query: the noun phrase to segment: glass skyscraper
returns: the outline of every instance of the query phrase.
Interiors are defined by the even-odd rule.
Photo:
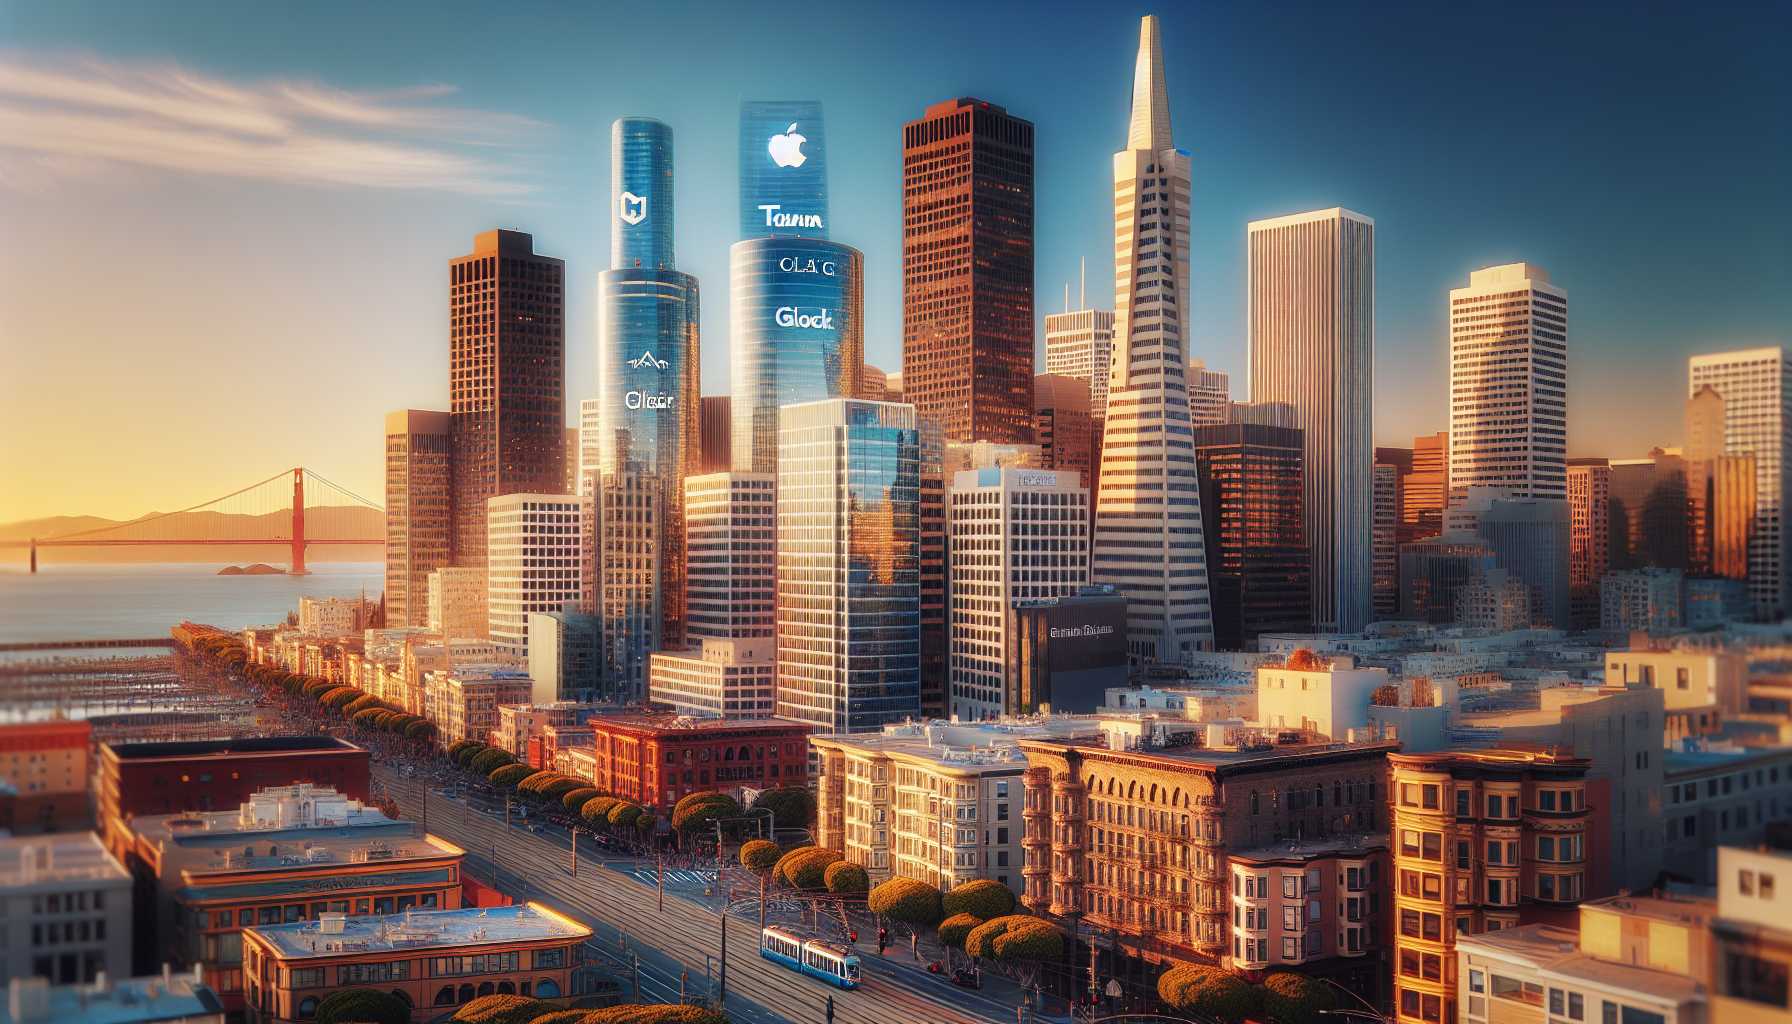
[[[739,472],[775,472],[778,458],[779,409],[784,405],[856,396],[863,374],[862,257],[858,250],[825,240],[793,237],[766,237],[737,242],[731,249],[731,365],[733,468]]]
[[[696,470],[699,446],[699,293],[696,278],[673,269],[671,131],[651,119],[625,118],[613,123],[611,231],[614,267],[599,274],[598,403],[593,542],[597,581],[594,603],[603,622],[607,689],[628,698],[645,696],[648,654],[661,647],[684,643],[684,478]]]
[[[920,436],[913,406],[846,399],[788,405],[781,410],[777,487],[777,714],[835,732],[872,731],[920,714]]]
[[[617,119],[612,126],[611,225],[611,269],[640,269],[674,269],[674,212],[672,131],[666,124],[651,118],[634,117]]]
[[[741,107],[739,156],[742,239],[775,235],[798,235],[813,238],[828,238],[827,163],[822,107],[818,101],[746,101]]]

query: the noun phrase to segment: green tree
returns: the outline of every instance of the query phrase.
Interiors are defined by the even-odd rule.
[[[611,808],[606,817],[610,825],[617,828],[625,828],[632,827],[643,812],[643,808],[639,805],[631,802],[620,802]]]
[[[743,867],[757,875],[765,875],[773,869],[782,855],[777,844],[768,840],[754,839],[742,844],[738,854],[740,863]]]
[[[591,1011],[584,1017],[583,1024],[729,1024],[724,1014],[696,1005],[660,1004],[652,1005],[624,1004]]]
[[[435,724],[422,718],[413,718],[404,727],[404,734],[407,739],[423,741],[429,741],[434,739],[438,731]]]
[[[788,786],[761,791],[751,805],[756,810],[771,810],[775,827],[786,829],[806,828],[813,823],[816,810],[816,800],[814,792],[803,786]]]
[[[509,752],[496,748],[489,748],[474,756],[466,765],[470,770],[478,774],[487,775],[496,768],[505,765],[515,763],[515,759]]]
[[[965,941],[971,931],[985,922],[979,918],[967,913],[959,913],[946,918],[939,923],[937,933],[942,944],[948,947],[963,950]]]
[[[616,798],[604,794],[591,799],[582,805],[579,812],[581,816],[594,825],[608,825],[607,817],[610,810],[619,802]]]
[[[839,895],[856,894],[865,894],[869,888],[868,874],[862,865],[842,860],[825,865],[824,882],[828,892]]]
[[[483,750],[485,745],[472,740],[460,740],[449,746],[445,752],[446,757],[458,760],[462,753],[469,750]]]
[[[488,773],[488,780],[498,787],[514,788],[522,779],[526,778],[531,769],[527,765],[513,764],[504,764]]]
[[[942,895],[942,913],[947,916],[969,914],[987,921],[1013,914],[1016,906],[1016,899],[1012,891],[1005,885],[993,879],[976,879],[959,884]]]
[[[492,749],[483,743],[473,743],[463,747],[452,757],[461,768],[468,768],[474,758]]]
[[[1283,971],[1269,975],[1262,985],[1261,997],[1263,1012],[1277,1024],[1323,1024],[1332,1019],[1331,1011],[1338,1009],[1338,1001],[1331,987],[1313,978],[1290,971]]]
[[[317,1006],[315,1018],[316,1024],[411,1024],[411,1006],[390,992],[362,987],[338,989],[324,998]]]
[[[1237,976],[1215,967],[1200,965],[1181,965],[1171,969],[1159,978],[1157,987],[1160,999],[1174,1009],[1190,1016],[1228,1020],[1242,1020],[1258,1012],[1260,1001],[1257,990]]]
[[[561,795],[562,806],[569,812],[577,813],[586,802],[600,794],[594,787],[588,785],[575,788]]]
[[[867,896],[867,906],[873,913],[905,926],[911,934],[911,948],[918,930],[933,926],[941,920],[941,895],[937,889],[915,879],[897,877],[889,880],[872,889]]]
[[[1061,960],[1064,952],[1064,935],[1059,929],[1039,918],[1016,914],[990,920],[970,930],[964,938],[964,951],[973,957],[992,960],[1005,965],[1014,971],[1023,988],[1032,986],[1043,964]]]
[[[528,1024],[541,1014],[557,1009],[553,1005],[528,997],[508,994],[478,997],[461,1006],[453,1015],[451,1020],[465,1024]]]
[[[573,777],[563,775],[537,788],[537,794],[544,802],[558,802],[569,793],[589,788],[583,780]]]
[[[684,834],[693,834],[708,830],[718,818],[735,817],[740,815],[741,809],[737,801],[723,793],[710,792],[691,794],[678,801],[673,810],[671,820],[673,828]]]

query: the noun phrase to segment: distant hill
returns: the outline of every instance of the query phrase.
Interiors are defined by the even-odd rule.
[[[263,561],[284,566],[290,558],[289,544],[258,544],[238,546],[211,546],[77,547],[40,549],[40,564],[78,564],[188,562],[224,565]],[[367,545],[329,545],[331,537],[384,537],[385,528],[383,511],[357,506],[307,508],[308,561],[381,561],[381,548]],[[288,537],[290,513],[282,511],[254,517],[198,510],[169,517],[157,527],[197,538],[226,538],[236,536]],[[0,524],[0,541],[44,540],[104,527],[121,526],[151,518],[154,514],[134,520],[113,520],[94,516],[64,515]],[[0,548],[0,562],[24,564],[28,559],[28,548]]]

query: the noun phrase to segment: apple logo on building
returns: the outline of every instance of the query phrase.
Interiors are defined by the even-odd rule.
[[[774,135],[768,141],[768,152],[776,164],[781,167],[800,167],[807,158],[801,147],[806,140],[805,136],[797,133],[797,123],[792,122],[785,133]]]

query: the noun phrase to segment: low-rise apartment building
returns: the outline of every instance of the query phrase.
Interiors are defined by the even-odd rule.
[[[499,706],[532,703],[533,681],[525,670],[501,665],[473,665],[429,672],[425,680],[423,716],[437,726],[439,743],[445,748],[463,740],[492,743],[499,724]]]
[[[122,864],[107,851],[94,833],[83,832],[0,839],[0,968],[7,979],[43,978],[56,985],[92,983],[102,972],[110,978],[130,975],[132,918],[131,877]]]
[[[313,1019],[320,1001],[344,987],[364,986],[397,993],[412,1006],[411,1020],[419,1024],[452,1014],[455,1008],[483,995],[512,994],[543,1000],[564,1000],[583,993],[592,971],[584,966],[583,946],[592,936],[591,930],[537,902],[517,907],[433,911],[358,918],[328,912],[318,920],[251,928],[243,933],[249,1024],[297,1024]]]
[[[690,792],[738,792],[744,788],[760,789],[807,784],[807,739],[811,726],[784,720],[699,719],[669,713],[606,716],[593,720],[592,783],[599,791],[648,806],[669,809]]]
[[[1792,970],[1792,851],[1762,847],[1754,849],[1724,848],[1718,853],[1717,914],[1713,929],[1718,948],[1713,984],[1711,1024],[1781,1024],[1792,1019],[1792,991],[1788,991]]]
[[[90,827],[92,818],[88,796],[91,724],[85,720],[54,720],[0,724],[0,833],[22,834]]]
[[[1719,847],[1752,846],[1762,841],[1770,822],[1792,820],[1792,747],[1755,748],[1708,744],[1697,748],[1665,752],[1663,811],[1664,871],[1675,879],[1705,887],[1717,883]]]
[[[1380,1006],[1388,977],[1389,850],[1385,834],[1354,834],[1292,842],[1232,853],[1229,858],[1231,917],[1230,966],[1236,970],[1262,972],[1286,968],[1330,980]]]

